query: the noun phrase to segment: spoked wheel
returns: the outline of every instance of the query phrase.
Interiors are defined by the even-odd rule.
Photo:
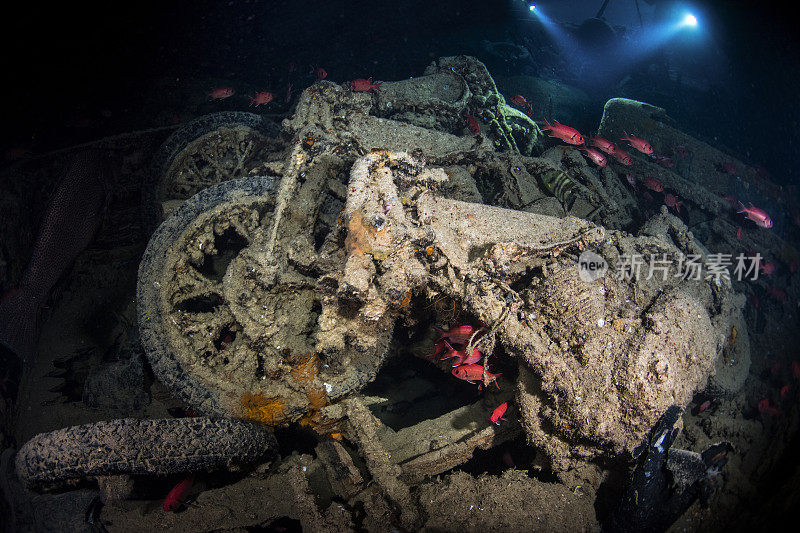
[[[186,124],[172,134],[162,146],[154,158],[148,182],[143,189],[144,222],[147,229],[151,231],[170,213],[185,200],[205,188],[218,183],[252,175],[261,164],[276,158],[272,155],[280,153],[284,147],[280,139],[280,128],[273,122],[259,115],[245,112],[221,112],[201,117]]]
[[[366,384],[376,374],[381,356],[373,353],[355,354],[343,364],[320,360],[320,355],[314,353],[322,304],[317,292],[318,274],[266,253],[266,240],[271,232],[278,180],[269,176],[230,181],[210,187],[183,203],[154,233],[140,264],[137,299],[141,339],[155,373],[176,395],[202,413],[246,418],[270,425],[308,417],[330,401]],[[308,219],[308,232],[313,231],[314,220]]]

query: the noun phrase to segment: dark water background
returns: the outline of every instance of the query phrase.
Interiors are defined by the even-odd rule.
[[[325,67],[332,82],[370,76],[390,81],[419,75],[434,57],[474,52],[481,40],[522,42],[534,30],[525,3],[513,0],[475,2],[467,0],[330,1],[298,0],[290,1],[170,2],[127,2],[88,6],[66,2],[50,6],[18,3],[6,11],[1,70],[6,74],[2,142],[4,148],[23,144],[37,153],[112,134],[159,125],[155,116],[209,90],[211,83],[260,87],[279,92],[286,82],[287,66],[292,60],[304,75],[312,64]],[[702,22],[694,39],[673,39],[664,49],[686,81],[700,78],[705,88],[700,97],[657,102],[687,130],[723,145],[740,159],[765,166],[778,184],[796,184],[800,176],[798,163],[800,105],[797,94],[800,79],[798,35],[792,16],[777,3],[735,0],[687,2]],[[545,0],[538,3],[559,21],[578,23],[596,14],[603,0]],[[634,0],[611,0],[605,14],[607,22],[633,36],[640,29]],[[637,61],[621,56],[607,59],[623,73],[644,73],[651,56]],[[583,75],[584,89],[599,100],[616,96],[612,88],[599,86]],[[639,1],[645,23],[668,2]],[[586,119],[597,125],[602,108]]]

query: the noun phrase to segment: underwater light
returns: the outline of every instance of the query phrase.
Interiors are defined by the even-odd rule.
[[[696,17],[692,14],[688,12],[683,19],[681,24],[684,26],[697,26],[698,22]]]
[[[531,11],[535,11],[536,10],[536,6],[535,4],[531,4],[529,7],[530,12]]]

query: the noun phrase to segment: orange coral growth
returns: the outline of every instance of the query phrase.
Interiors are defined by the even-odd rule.
[[[372,240],[374,236],[369,225],[365,224],[363,214],[359,211],[354,211],[350,216],[347,225],[348,232],[345,242],[345,247],[348,254],[362,255],[370,253],[372,248]]]
[[[288,362],[292,365],[290,373],[295,382],[299,385],[306,386],[312,382],[317,375],[319,368],[319,360],[316,354],[312,353],[300,354],[292,355]]]
[[[244,410],[244,418],[269,426],[274,426],[284,421],[286,417],[284,402],[278,398],[268,398],[260,394],[244,393],[241,397],[241,404]]]

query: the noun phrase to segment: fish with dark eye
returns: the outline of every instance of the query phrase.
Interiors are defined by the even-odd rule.
[[[479,364],[466,364],[453,368],[452,373],[457,378],[473,384],[483,379],[484,367]],[[486,370],[486,386],[493,382],[499,387],[496,380],[502,374],[494,374]]]
[[[194,483],[194,474],[190,474],[190,475],[178,483],[168,494],[163,503],[162,507],[164,511],[172,512],[176,512],[182,508],[187,502],[187,496]]]
[[[657,164],[665,168],[673,168],[675,164],[671,158],[665,155],[661,154],[656,154],[654,153],[649,155]]]
[[[598,148],[604,152],[609,155],[614,155],[618,149],[616,145],[609,141],[604,138],[597,136],[590,136],[589,140],[589,144]]]
[[[512,95],[509,100],[514,104],[525,109],[526,114],[530,117],[532,114],[532,106],[531,102],[527,100],[524,96],[520,95]]]
[[[644,186],[652,191],[657,192],[663,192],[664,188],[660,181],[648,175],[643,181]]]
[[[767,213],[762,209],[755,207],[750,202],[750,207],[745,207],[743,203],[739,201],[740,210],[736,213],[746,213],[746,218],[755,222],[759,227],[770,228],[773,226],[773,222]]]
[[[684,203],[678,199],[674,194],[667,193],[664,198],[665,205],[669,207],[674,209],[680,215],[680,206]]]
[[[581,150],[588,156],[591,161],[595,163],[599,167],[607,167],[607,160],[605,156],[597,150],[590,148],[582,148]]]
[[[209,100],[216,100],[228,98],[235,94],[235,90],[230,87],[217,87],[208,92],[206,95]]]
[[[456,326],[446,331],[436,326],[432,327],[440,333],[437,343],[442,339],[446,339],[455,344],[466,345],[471,337],[477,330],[476,328],[470,325],[463,325],[459,326]],[[476,339],[480,337],[483,333],[478,333]]]
[[[467,123],[467,126],[470,132],[474,135],[480,134],[480,128],[477,119],[473,115],[465,113],[464,117]]]
[[[578,145],[584,144],[584,140],[581,134],[576,129],[566,125],[561,124],[556,120],[554,120],[554,124],[550,124],[545,118],[546,127],[541,127],[541,131],[550,130],[550,137],[558,138],[569,144]]]
[[[257,107],[262,104],[266,105],[274,99],[273,93],[265,91],[261,91],[256,93],[253,97],[248,97],[250,100],[250,106],[253,106]]]
[[[647,155],[654,153],[652,146],[645,140],[636,136],[630,135],[623,131],[622,139],[628,141],[631,145],[633,147],[640,152]]]
[[[629,154],[620,148],[618,146],[613,155],[614,158],[619,162],[627,166],[631,166],[633,163],[633,161]]]
[[[456,358],[454,364],[451,366],[455,367],[466,364],[473,364],[478,362],[482,359],[483,355],[477,348],[473,348],[471,355],[467,356],[464,350],[456,350],[447,340],[443,340],[447,350],[440,360],[445,360],[451,358]]]

